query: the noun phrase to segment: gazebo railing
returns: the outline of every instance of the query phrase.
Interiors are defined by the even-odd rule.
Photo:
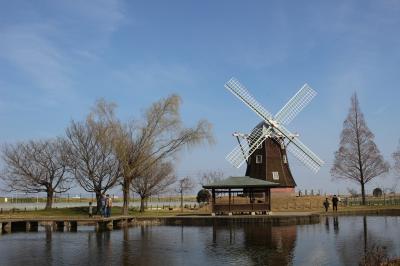
[[[269,211],[271,206],[267,203],[251,203],[249,204],[214,204],[213,207],[213,211],[214,213],[225,212],[239,212],[260,211]]]

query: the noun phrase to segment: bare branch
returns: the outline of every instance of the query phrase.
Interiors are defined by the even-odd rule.
[[[85,191],[96,193],[96,198],[99,205],[102,195],[116,184],[120,177],[121,172],[119,160],[117,158],[114,147],[115,133],[120,126],[119,122],[114,117],[114,111],[115,105],[106,103],[104,100],[100,100],[93,109],[84,122],[78,122],[72,121],[70,125],[66,130],[67,141],[66,140],[68,168],[75,178],[77,182]]]
[[[10,191],[21,191],[27,193],[32,193],[47,192],[47,203],[46,208],[51,208],[52,200],[54,192],[63,192],[68,191],[71,187],[71,178],[66,171],[67,165],[66,160],[65,147],[61,139],[32,141],[5,145],[2,150],[2,158],[5,164],[1,177]]]
[[[199,174],[199,183],[201,186],[222,180],[224,176],[224,174],[222,171],[214,170],[209,170],[211,171],[201,172]]]

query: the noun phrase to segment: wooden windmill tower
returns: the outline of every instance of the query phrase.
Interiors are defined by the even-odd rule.
[[[257,114],[263,120],[248,134],[234,133],[233,135],[237,138],[239,145],[232,150],[226,157],[228,161],[238,168],[245,162],[247,166],[246,172],[246,176],[262,179],[280,184],[280,189],[286,189],[286,191],[293,191],[296,184],[291,173],[286,151],[290,152],[305,165],[315,172],[317,172],[324,162],[305,145],[300,141],[297,134],[293,134],[284,127],[312,100],[317,93],[306,84],[302,87],[274,117],[259,103],[253,98],[245,87],[237,80],[232,77],[225,85],[225,87]]]

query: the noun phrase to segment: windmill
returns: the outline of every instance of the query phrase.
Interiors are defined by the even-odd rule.
[[[287,150],[301,162],[316,173],[324,162],[305,145],[299,139],[299,135],[293,134],[284,127],[289,124],[302,109],[309,104],[316,94],[314,90],[306,84],[291,98],[275,116],[268,112],[260,103],[255,100],[244,86],[236,79],[232,77],[225,85],[226,90],[227,89],[243,102],[261,118],[262,122],[257,125],[249,134],[236,133],[232,134],[237,138],[238,144],[225,158],[233,165],[238,168],[246,162],[247,166],[246,175],[251,177],[279,183],[281,188],[288,188],[293,191],[296,184],[290,170],[286,152]]]

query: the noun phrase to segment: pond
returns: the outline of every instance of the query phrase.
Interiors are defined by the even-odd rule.
[[[224,226],[140,226],[105,232],[94,232],[92,227],[79,227],[78,232],[53,232],[41,227],[39,232],[26,233],[24,232],[0,235],[0,265],[320,265],[358,265],[365,253],[377,248],[389,257],[400,257],[400,217],[394,216],[331,216],[321,218],[321,223],[308,225],[274,226],[266,224],[236,224]]]

